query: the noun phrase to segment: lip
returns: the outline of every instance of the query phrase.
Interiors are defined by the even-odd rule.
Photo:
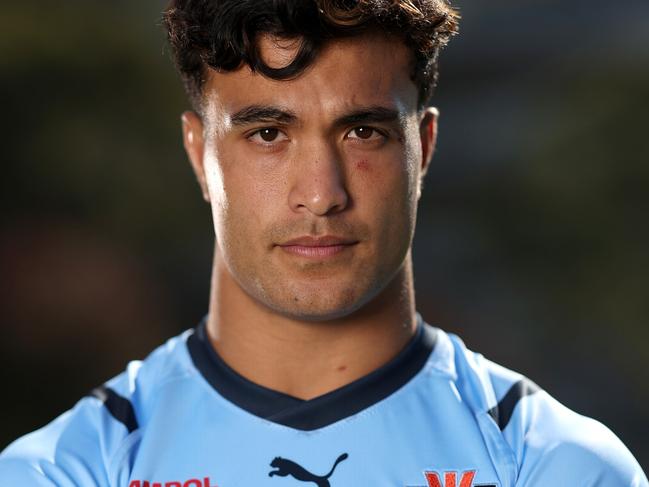
[[[359,242],[353,239],[335,236],[323,236],[317,237],[306,235],[286,241],[277,245],[284,251],[290,254],[308,258],[313,258],[320,259],[334,256],[349,249]]]

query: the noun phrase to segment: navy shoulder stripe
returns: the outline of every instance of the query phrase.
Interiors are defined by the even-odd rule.
[[[513,414],[514,409],[520,400],[524,397],[538,392],[541,389],[536,384],[528,379],[522,379],[514,384],[496,406],[490,409],[488,413],[498,425],[501,431],[507,426]]]
[[[134,408],[129,400],[121,396],[111,389],[103,385],[91,391],[90,396],[97,398],[102,402],[112,417],[124,425],[130,433],[138,429],[138,424],[135,415]]]

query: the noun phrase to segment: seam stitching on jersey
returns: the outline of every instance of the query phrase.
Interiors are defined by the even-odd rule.
[[[107,473],[111,483],[111,485],[118,485],[119,468],[124,462],[130,453],[132,449],[140,439],[143,434],[139,428],[123,438],[115,452],[109,460],[107,465],[108,469]],[[130,475],[130,467],[129,469],[129,477]]]

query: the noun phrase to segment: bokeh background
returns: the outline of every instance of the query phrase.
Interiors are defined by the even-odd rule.
[[[426,182],[414,252],[419,310],[428,321],[461,335],[470,347],[492,359],[524,373],[571,408],[605,422],[627,443],[645,469],[649,468],[649,10],[647,0],[493,0],[485,2],[461,1],[462,33],[441,56],[442,75],[435,102],[442,112],[438,151]],[[0,449],[16,437],[49,421],[92,388],[122,370],[128,360],[143,357],[166,338],[196,324],[206,311],[213,240],[209,210],[202,200],[181,147],[179,113],[188,106],[172,66],[159,19],[164,1],[82,0],[52,3],[27,0],[3,4],[0,19],[1,172],[0,177],[0,368],[3,384],[0,405]]]

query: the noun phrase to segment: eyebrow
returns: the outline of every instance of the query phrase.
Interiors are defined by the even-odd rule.
[[[231,118],[231,124],[239,126],[253,124],[253,123],[268,122],[285,124],[289,124],[294,122],[298,119],[294,112],[276,107],[271,106],[251,105],[240,110],[233,114]]]
[[[359,109],[347,114],[343,115],[335,120],[334,125],[340,127],[344,126],[357,125],[367,123],[378,123],[393,122],[401,119],[402,117],[400,112],[395,109],[382,106],[370,106]]]
[[[293,111],[273,106],[257,105],[250,105],[234,113],[231,117],[231,123],[236,126],[242,126],[257,123],[277,123],[286,125],[294,123],[299,119]],[[375,106],[363,107],[341,116],[335,119],[334,126],[339,127],[369,123],[380,123],[393,122],[404,118],[398,110],[383,106],[377,105]]]

